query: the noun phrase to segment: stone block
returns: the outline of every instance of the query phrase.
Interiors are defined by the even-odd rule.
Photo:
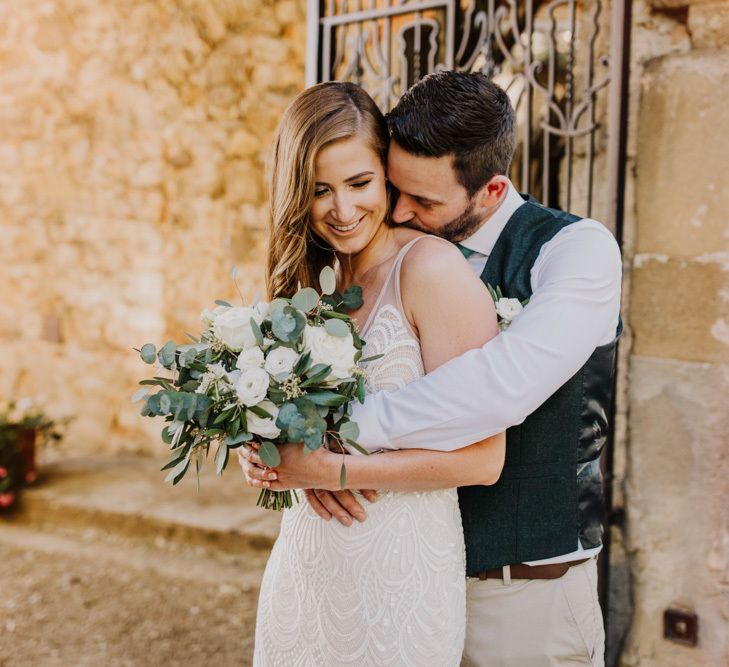
[[[729,3],[725,0],[711,2],[694,3],[690,5],[688,13],[688,26],[691,36],[691,41],[695,48],[724,48],[729,47]]]
[[[718,51],[704,51],[658,59],[648,66],[642,80],[638,133],[636,176],[637,237],[635,250],[639,253],[656,253],[682,257],[729,251],[729,134],[721,129],[729,126],[729,107],[716,91],[729,90],[729,49]]]
[[[636,355],[691,361],[714,361],[729,362],[729,254],[712,259],[708,257],[691,260],[662,256],[636,255],[633,271],[630,310],[630,320],[634,338],[633,351]]]
[[[729,634],[726,623],[729,595],[729,504],[718,500],[729,496],[729,412],[726,408],[726,397],[729,392],[729,365],[679,362],[633,356],[630,369],[631,442],[629,449],[629,475],[626,488],[628,515],[628,548],[632,558],[634,607],[632,632],[620,664],[671,667],[698,667],[729,664]],[[682,647],[662,639],[662,616],[664,609],[674,606],[684,607],[696,612],[700,620],[700,642],[697,648]]]

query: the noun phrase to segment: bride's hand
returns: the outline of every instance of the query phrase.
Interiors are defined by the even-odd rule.
[[[323,447],[305,455],[302,443],[290,443],[277,447],[282,461],[275,469],[268,469],[263,463],[257,451],[259,447],[248,445],[238,448],[239,460],[247,482],[251,486],[278,491],[289,489],[309,488],[338,489],[339,469],[337,461],[339,457]]]

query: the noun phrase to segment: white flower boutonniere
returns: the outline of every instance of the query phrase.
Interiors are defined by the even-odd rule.
[[[529,299],[520,302],[518,299],[504,297],[500,287],[493,288],[490,284],[487,284],[487,288],[494,302],[498,320],[499,329],[503,331],[508,328],[513,320],[523,309],[528,304]]]

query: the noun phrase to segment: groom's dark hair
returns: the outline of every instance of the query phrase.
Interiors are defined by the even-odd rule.
[[[516,142],[516,123],[515,112],[505,91],[480,73],[440,71],[425,77],[406,92],[387,117],[390,136],[406,151],[419,156],[438,157],[454,154],[454,167],[459,181],[471,197],[496,174],[506,175],[514,154]]]

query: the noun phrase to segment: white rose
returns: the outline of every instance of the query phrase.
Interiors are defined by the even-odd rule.
[[[259,347],[255,346],[243,350],[239,355],[236,364],[236,368],[243,370],[250,368],[261,368],[264,363],[264,355],[262,350]]]
[[[495,304],[497,315],[507,322],[511,322],[523,309],[523,307],[519,300],[514,298],[500,298]]]
[[[249,307],[231,307],[217,317],[213,324],[214,333],[227,347],[234,351],[239,351],[257,344],[250,323],[251,317],[259,326],[264,319],[257,309]]]
[[[229,308],[225,306],[218,306],[211,311],[207,309],[205,309],[201,312],[200,317],[201,321],[208,327],[212,327],[214,322],[216,318]]]
[[[327,379],[341,379],[351,376],[355,366],[354,357],[357,351],[354,345],[351,333],[344,337],[331,336],[324,327],[315,327],[307,325],[304,330],[304,348],[310,353],[313,364],[323,363],[332,367],[331,373]]]
[[[258,406],[267,412],[272,415],[272,419],[259,417],[250,411],[246,411],[246,419],[249,432],[264,438],[277,438],[281,431],[276,427],[275,422],[279,411],[275,404],[267,400],[261,402]]]
[[[262,320],[268,315],[269,311],[269,306],[268,302],[263,301],[259,301],[254,307],[259,314]]]
[[[241,403],[247,406],[256,405],[265,399],[269,385],[269,376],[267,372],[260,368],[251,368],[242,371],[235,387],[236,393]]]
[[[272,375],[287,374],[291,372],[299,357],[299,353],[289,347],[278,347],[270,352],[266,358],[264,367],[266,371]]]

